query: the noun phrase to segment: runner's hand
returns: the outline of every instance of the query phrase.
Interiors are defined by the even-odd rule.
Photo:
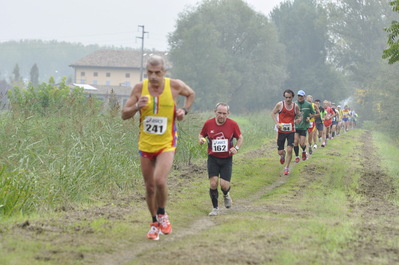
[[[137,104],[136,106],[138,107],[138,111],[139,110],[145,107],[146,106],[149,99],[149,97],[145,95],[146,96],[142,96],[138,99],[140,100],[135,104]]]
[[[185,110],[181,109],[178,109],[176,112],[176,117],[178,121],[182,121],[184,118],[185,114]]]
[[[232,154],[233,155],[237,153],[237,149],[236,151],[235,147],[233,147],[229,150],[229,154]]]
[[[202,136],[199,140],[199,144],[202,145],[206,143],[206,139],[203,137]]]

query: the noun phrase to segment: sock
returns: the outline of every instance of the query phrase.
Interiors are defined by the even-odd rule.
[[[157,214],[160,215],[158,214],[164,215],[165,213],[165,208],[162,208],[158,207]]]
[[[157,218],[158,217],[154,216],[153,215],[152,220],[153,223],[158,222]]]
[[[306,152],[306,144],[304,147],[300,147],[302,148],[303,152]]]
[[[214,208],[218,208],[218,190],[216,189],[212,190],[214,189],[210,189],[209,191],[212,202]]]
[[[295,155],[298,156],[299,156],[299,146],[294,146]]]
[[[332,135],[333,138],[335,136],[335,132],[333,132]]]
[[[222,189],[221,189],[224,195],[228,195],[227,194],[230,190],[231,187],[229,185],[229,189],[226,191],[225,191]]]

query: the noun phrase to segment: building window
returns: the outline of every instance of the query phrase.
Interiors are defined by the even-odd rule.
[[[96,85],[98,84],[98,81],[97,80],[93,80],[93,84]]]
[[[124,85],[126,86],[130,86],[131,82],[129,81],[125,81]]]
[[[80,83],[83,84],[85,84],[85,79],[81,79]]]
[[[130,78],[130,73],[126,73],[125,76],[126,78]]]
[[[110,85],[110,81],[106,81],[106,85],[110,86],[108,85]]]
[[[85,76],[85,72],[81,72],[81,76]]]
[[[95,77],[97,77],[98,76],[98,72],[94,72],[93,75]]]
[[[106,77],[110,77],[111,75],[111,73],[106,73]]]

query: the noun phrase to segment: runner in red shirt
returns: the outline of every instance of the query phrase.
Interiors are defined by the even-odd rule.
[[[277,141],[278,153],[280,156],[280,163],[284,165],[285,159],[285,155],[287,154],[287,160],[284,172],[285,176],[289,174],[289,165],[291,161],[292,157],[292,150],[294,145],[295,133],[295,123],[300,123],[302,119],[299,106],[292,102],[295,95],[293,91],[289,89],[286,89],[283,94],[285,100],[277,103],[271,115],[276,125],[276,129],[274,129],[278,131],[277,137]],[[284,150],[285,140],[287,140],[287,152]],[[296,116],[300,117],[296,120],[295,118]]]
[[[210,195],[214,209],[208,214],[211,216],[215,216],[219,214],[218,201],[218,190],[219,174],[220,176],[220,183],[221,189],[224,195],[225,208],[230,208],[232,204],[232,200],[230,196],[230,184],[232,172],[232,156],[237,153],[243,142],[243,137],[237,123],[227,117],[229,113],[229,106],[224,103],[217,103],[215,110],[216,118],[206,121],[199,135],[199,143],[202,145],[208,142],[208,174],[210,181]],[[235,137],[237,140],[236,145],[232,144]],[[204,139],[208,136],[208,140]]]
[[[323,140],[322,147],[325,147],[326,145],[326,136],[328,136],[330,132],[330,127],[332,124],[332,119],[336,114],[329,105],[329,103],[326,99],[323,103],[323,106],[327,115],[323,116],[324,123],[323,136]]]

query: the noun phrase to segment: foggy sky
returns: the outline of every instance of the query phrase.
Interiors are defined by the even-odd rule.
[[[85,44],[113,45],[118,46],[141,47],[141,40],[135,38],[142,35],[137,25],[144,25],[149,34],[145,36],[144,42],[145,48],[154,48],[158,50],[168,50],[167,33],[173,32],[175,28],[175,22],[178,16],[188,5],[192,6],[199,2],[198,0],[124,0],[115,0],[109,1],[93,0],[0,0],[3,12],[0,17],[0,24],[2,28],[0,32],[0,42],[12,40],[31,39],[54,40],[72,42],[79,42]],[[283,0],[247,0],[246,2],[256,10],[266,15],[276,6]]]

